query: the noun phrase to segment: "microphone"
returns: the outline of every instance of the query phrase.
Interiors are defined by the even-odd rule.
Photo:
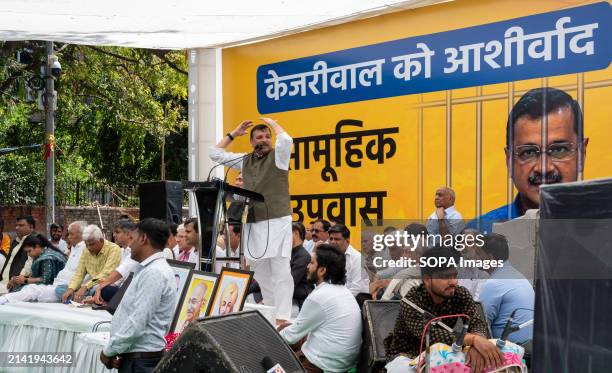
[[[518,310],[514,310],[509,317],[507,321],[501,336],[496,342],[496,346],[501,350],[504,346],[505,348],[506,341],[509,335],[514,331],[512,325],[513,320],[516,312]]]
[[[254,149],[254,151],[243,155],[243,156],[238,157],[219,163],[212,167],[208,174],[207,181],[210,181],[210,178],[213,170],[218,167],[236,161],[236,162],[231,164],[230,167],[237,163],[245,158],[250,155],[255,154],[255,152],[260,150],[263,146],[262,144],[257,144]]]
[[[245,154],[245,155],[228,160],[224,162],[219,163],[212,167],[209,172],[207,179],[207,181],[210,181],[211,175],[214,169],[215,169],[220,166],[225,165],[231,162],[236,161],[236,164],[239,160],[240,161],[246,157],[247,156],[251,154],[252,153],[250,153]]]
[[[430,320],[436,317],[436,316],[425,310],[421,308],[406,298],[402,298],[402,300],[401,301],[406,303],[407,304],[422,315],[424,319],[429,320]],[[452,329],[444,323],[442,322],[436,321],[435,324],[441,327],[451,333],[453,333],[453,329]]]
[[[286,372],[281,366],[279,363],[275,364],[274,363],[272,359],[268,356],[265,356],[262,361],[262,364],[267,373],[286,373]]]
[[[453,352],[458,353],[456,352],[461,352],[463,347],[465,335],[466,335],[469,327],[469,322],[463,323],[462,317],[459,317],[456,323],[454,330],[455,340],[451,347]]]
[[[233,165],[239,162],[243,159],[250,155],[257,155],[257,152],[264,146],[261,144],[257,144],[252,152],[246,154],[238,161],[230,165],[224,176],[223,182],[226,182],[230,170]]]
[[[517,331],[529,326],[533,325],[534,321],[534,319],[532,319],[528,321],[513,328],[513,331]]]

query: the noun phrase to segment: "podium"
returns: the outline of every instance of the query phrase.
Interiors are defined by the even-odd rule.
[[[227,228],[226,207],[225,203],[229,195],[239,196],[244,199],[245,207],[245,211],[243,214],[242,224],[246,223],[246,213],[251,202],[264,202],[264,198],[261,194],[245,189],[230,185],[219,179],[215,179],[205,182],[183,182],[183,188],[194,195],[198,220],[200,249],[199,252],[199,264],[198,268],[203,271],[214,272],[214,267],[216,260],[216,242],[219,231],[219,227],[222,222]],[[228,257],[218,258],[226,261],[240,261],[242,264],[243,254],[243,241],[241,238],[240,247],[240,253],[239,258]],[[229,232],[226,241],[226,252],[229,252]]]

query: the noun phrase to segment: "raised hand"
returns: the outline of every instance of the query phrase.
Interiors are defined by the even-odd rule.
[[[234,131],[232,131],[232,136],[240,136],[244,135],[251,126],[253,126],[253,122],[250,120],[245,120],[238,125]]]

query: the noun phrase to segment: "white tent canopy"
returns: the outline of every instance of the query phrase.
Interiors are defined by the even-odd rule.
[[[50,40],[69,43],[95,45],[107,45],[162,49],[173,49],[219,47],[250,42],[391,12],[430,5],[441,0],[259,0],[255,1],[243,0],[109,0],[105,1],[77,0],[0,0],[0,40]]]

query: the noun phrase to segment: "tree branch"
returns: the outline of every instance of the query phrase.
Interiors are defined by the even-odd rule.
[[[166,55],[167,52],[162,50],[151,50],[153,54],[154,54],[158,57],[165,63],[173,69],[182,74],[187,75],[188,75],[188,72],[184,70],[179,67],[174,63],[167,58]]]
[[[93,46],[89,46],[89,45],[85,47],[106,55],[129,62],[134,63],[138,63],[138,61],[112,52],[106,51],[100,48]]]

